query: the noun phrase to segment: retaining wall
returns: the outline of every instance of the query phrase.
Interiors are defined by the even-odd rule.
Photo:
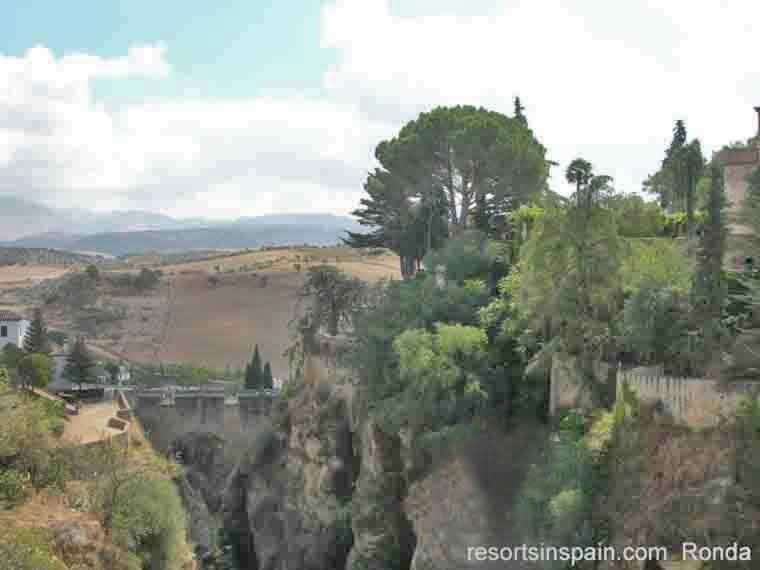
[[[712,427],[723,421],[729,421],[734,418],[741,399],[748,397],[757,397],[760,390],[760,382],[747,382],[724,384],[715,380],[700,378],[673,377],[660,375],[641,374],[639,370],[625,371],[619,370],[617,376],[618,398],[621,393],[623,383],[632,388],[641,402],[661,405],[664,412],[671,416],[676,423],[693,427]]]

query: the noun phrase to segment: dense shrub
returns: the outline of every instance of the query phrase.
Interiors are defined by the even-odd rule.
[[[687,298],[675,290],[652,281],[641,284],[634,294],[626,301],[623,316],[623,343],[629,351],[637,353],[641,362],[646,363],[658,364],[674,358],[682,352],[688,326],[687,315],[688,307]]]
[[[634,238],[651,237],[657,237],[663,235],[666,219],[665,213],[657,202],[645,201],[640,195],[634,194],[616,196],[610,199],[610,206],[614,210],[616,222],[619,234],[624,237]]]
[[[493,255],[486,237],[478,232],[469,232],[460,238],[448,240],[441,249],[431,251],[425,258],[423,263],[428,272],[433,273],[440,264],[446,268],[446,278],[462,285],[466,279],[487,277],[494,260]]]
[[[116,543],[137,554],[143,560],[143,569],[158,570],[179,568],[181,559],[184,554],[185,538],[187,522],[181,499],[173,482],[169,480],[148,476],[138,476],[127,482],[123,492],[130,500],[120,502],[114,513],[112,527]]]
[[[585,420],[572,412],[559,422],[559,429],[546,443],[539,461],[531,467],[520,490],[515,508],[516,521],[525,543],[581,546],[593,546],[607,540],[605,524],[600,524],[594,513],[595,502],[599,496],[606,493],[608,484],[605,449],[613,434],[614,425],[612,413],[604,414],[587,433]],[[562,562],[545,562],[543,568],[558,569],[565,567]]]

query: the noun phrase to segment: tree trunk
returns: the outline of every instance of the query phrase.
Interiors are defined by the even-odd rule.
[[[456,203],[456,196],[457,194],[454,185],[453,166],[451,160],[451,149],[447,147],[447,174],[448,192],[449,210],[450,222],[454,225],[458,225],[458,219]]]
[[[415,257],[402,255],[400,257],[400,269],[403,280],[409,280],[414,277],[415,273]]]

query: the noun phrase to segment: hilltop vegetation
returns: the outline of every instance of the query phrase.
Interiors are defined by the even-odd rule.
[[[0,406],[6,421],[0,429],[0,527],[0,557],[7,566],[24,570],[62,570],[80,568],[120,570],[156,569],[178,570],[192,567],[193,553],[186,540],[186,515],[173,481],[179,474],[177,467],[157,457],[143,440],[135,439],[130,450],[117,442],[85,447],[61,441],[63,411],[61,407],[19,393],[9,392],[6,385],[0,389]]]
[[[660,204],[616,192],[613,180],[579,157],[563,173],[575,190],[567,200],[547,191],[548,165],[518,103],[514,118],[469,108],[437,109],[404,126],[398,136],[377,146],[381,167],[369,175],[358,217],[375,230],[348,238],[353,247],[384,246],[399,254],[402,279],[365,289],[347,310],[337,303],[332,321],[318,310],[333,288],[333,279],[314,280],[306,290],[316,303],[298,324],[292,355],[297,366],[293,397],[329,402],[333,392],[308,358],[311,353],[330,359],[313,341],[316,329],[349,335],[354,341],[335,357],[347,369],[360,426],[362,470],[350,497],[353,539],[348,568],[397,568],[442,566],[450,545],[433,536],[413,536],[425,514],[410,508],[421,485],[430,484],[496,428],[511,442],[540,451],[531,470],[502,471],[514,487],[499,509],[509,513],[496,534],[508,544],[518,542],[591,546],[600,543],[624,544],[682,540],[700,541],[706,535],[725,546],[737,524],[759,524],[752,505],[757,476],[729,484],[719,479],[735,460],[726,442],[750,449],[757,445],[757,433],[744,430],[741,438],[723,425],[706,433],[710,443],[686,457],[695,440],[665,416],[651,416],[629,392],[617,399],[608,373],[619,366],[660,366],[670,375],[714,377],[728,384],[744,365],[733,360],[739,336],[752,325],[751,313],[758,300],[757,273],[733,274],[722,269],[726,246],[726,202],[721,164],[702,159],[699,141],[687,142],[684,125],[679,123],[658,174],[648,182]],[[580,394],[577,410],[549,410],[550,370],[560,360],[569,362]],[[673,464],[652,449],[654,440],[679,454]],[[493,473],[483,482],[490,494],[501,496]],[[543,424],[526,442],[520,427]],[[447,538],[456,536],[458,522],[445,520]],[[694,520],[681,519],[680,507],[693,508]],[[639,468],[650,456],[660,470]],[[388,515],[382,522],[374,515],[378,503]],[[696,496],[686,496],[681,485],[692,485]],[[695,473],[712,458],[716,468]],[[519,180],[510,175],[524,167],[527,176]],[[756,411],[737,421],[756,422]],[[737,498],[738,516],[726,496]],[[627,513],[625,521],[615,520],[620,508]],[[292,411],[281,423],[295,422]],[[656,521],[645,513],[657,509]],[[714,488],[726,484],[726,495]]]

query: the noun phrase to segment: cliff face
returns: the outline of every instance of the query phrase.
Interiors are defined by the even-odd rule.
[[[170,451],[183,466],[183,476],[176,482],[188,513],[190,537],[202,557],[213,548],[214,540],[213,531],[217,525],[214,514],[220,510],[224,482],[229,471],[224,462],[224,440],[216,435],[205,433],[188,433],[173,442]]]
[[[371,414],[351,414],[354,407],[348,386],[327,387],[323,384],[304,388],[298,396],[290,398],[273,420],[277,428],[260,432],[245,460],[234,469],[227,482],[223,500],[225,527],[236,533],[242,567],[272,570],[428,570],[432,568],[498,568],[481,561],[467,560],[467,547],[513,544],[517,541],[510,516],[513,500],[529,462],[536,430],[527,428],[506,434],[498,429],[483,429],[461,445],[453,447],[421,472],[412,452],[408,433],[386,433]]]
[[[515,546],[520,541],[511,517],[515,497],[530,461],[535,433],[532,429],[524,428],[506,434],[497,429],[485,429],[446,457],[428,474],[410,485],[404,504],[404,513],[412,523],[417,542],[409,570],[422,570],[450,568],[477,568],[481,569],[522,568],[517,562],[505,567],[505,562],[467,560],[467,549],[480,546]]]
[[[342,568],[351,545],[351,536],[347,521],[347,504],[351,496],[353,479],[353,450],[348,409],[344,394],[325,387],[307,389],[287,402],[287,408],[279,412],[279,431],[267,430],[260,432],[246,459],[231,474],[224,496],[225,527],[237,529],[243,545],[241,557],[252,568],[272,570],[321,570]]]

